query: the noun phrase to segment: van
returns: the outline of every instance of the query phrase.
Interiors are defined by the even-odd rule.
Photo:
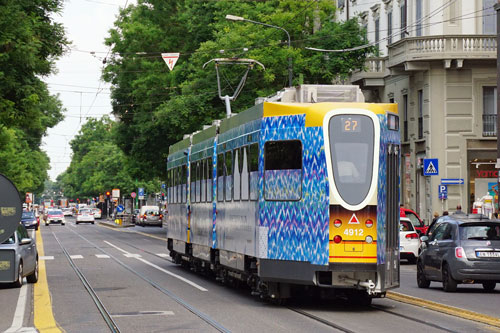
[[[162,227],[162,223],[163,217],[158,206],[142,206],[140,210],[139,217],[137,222],[139,222],[137,224],[142,226],[149,225],[156,225]]]

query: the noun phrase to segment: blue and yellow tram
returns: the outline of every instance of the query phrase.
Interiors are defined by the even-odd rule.
[[[168,247],[175,262],[191,266],[196,269],[213,271],[221,280],[236,279],[248,282],[256,294],[273,298],[288,298],[298,286],[356,295],[367,300],[385,295],[385,291],[399,285],[399,174],[400,152],[399,121],[396,104],[374,104],[358,102],[333,102],[301,103],[293,102],[265,102],[190,135],[170,147],[167,165],[168,181]],[[331,86],[341,92],[343,86]]]

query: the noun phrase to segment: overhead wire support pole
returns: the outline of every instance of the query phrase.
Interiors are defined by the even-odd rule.
[[[288,42],[288,49],[290,53],[291,47],[291,39],[289,34],[288,31],[281,27],[256,21],[237,16],[227,14],[225,18],[228,20],[235,21],[243,21],[252,23],[264,26],[281,30],[285,32],[287,36]],[[288,67],[289,87],[292,87],[293,77],[293,65],[291,56],[289,54],[288,61]]]
[[[498,173],[497,176],[497,208],[500,212],[500,102],[499,104],[500,98],[500,0],[497,0],[497,3],[493,6],[496,12],[497,28],[497,36],[496,40],[497,44],[497,96],[497,114],[496,125],[497,147],[497,159],[495,168],[496,168]]]

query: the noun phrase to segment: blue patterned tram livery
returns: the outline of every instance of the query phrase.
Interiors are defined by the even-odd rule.
[[[181,141],[170,147],[167,165],[168,182],[168,249],[175,262],[200,270],[210,270],[221,280],[241,280],[249,284],[255,294],[272,298],[287,298],[299,292],[322,289],[324,294],[343,294],[367,302],[376,297],[384,297],[386,290],[399,286],[399,190],[400,150],[399,121],[396,104],[364,104],[359,88],[354,86],[325,86],[303,85],[283,91],[280,95],[224,120],[218,121],[201,131],[188,135]]]

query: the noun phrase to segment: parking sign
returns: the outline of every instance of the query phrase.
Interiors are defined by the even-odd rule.
[[[447,199],[447,185],[438,185],[439,200],[440,199],[442,200]]]

